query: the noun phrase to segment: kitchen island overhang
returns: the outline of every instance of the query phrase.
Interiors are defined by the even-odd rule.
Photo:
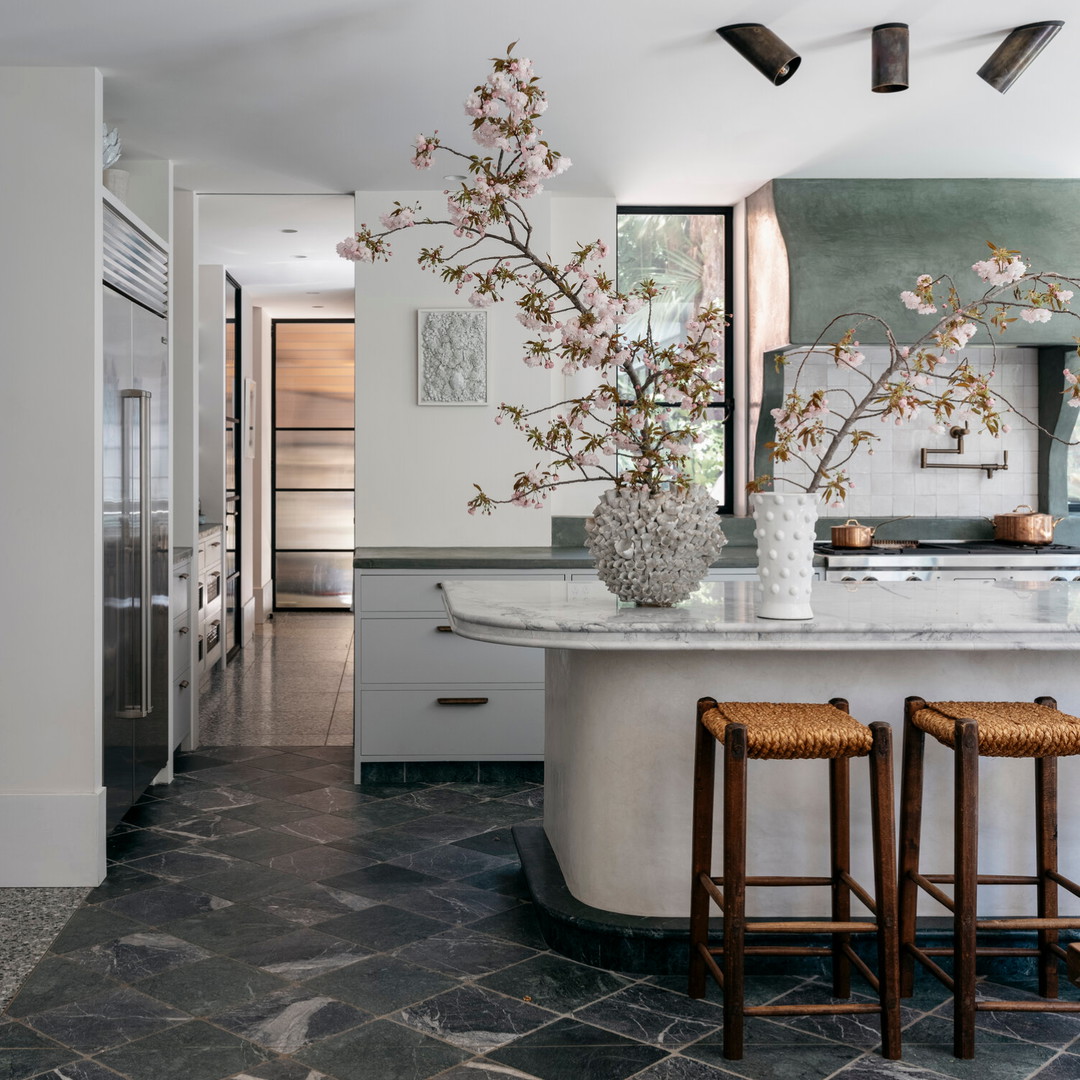
[[[591,583],[445,580],[445,601],[454,632],[480,640],[547,650],[544,829],[571,895],[592,909],[647,918],[680,918],[688,913],[694,704],[701,695],[733,700],[825,701],[834,696],[848,697],[853,715],[865,723],[885,719],[899,733],[904,697],[915,693],[931,699],[1030,700],[1041,694],[1055,696],[1064,712],[1080,713],[1080,584],[996,582],[814,584],[812,622],[784,623],[757,619],[755,583],[727,582],[706,585],[693,599],[673,609],[643,609],[620,604],[602,585]],[[750,868],[754,874],[820,874],[828,861],[827,787],[817,762],[771,762],[751,773]],[[988,873],[1027,873],[1033,854],[1029,762],[984,758],[980,764],[984,789],[982,867]],[[948,868],[951,848],[951,757],[944,753],[927,755],[925,865]],[[828,911],[829,891],[760,890],[753,898],[754,914],[820,916]],[[853,871],[857,878],[871,878],[865,769],[853,768]],[[1016,895],[993,887],[983,897],[986,914],[1011,914]],[[1062,783],[1061,821],[1080,815],[1080,783]],[[1064,873],[1080,864],[1080,838],[1063,829],[1061,844]]]

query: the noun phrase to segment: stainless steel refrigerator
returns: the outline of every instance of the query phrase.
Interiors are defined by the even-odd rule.
[[[167,327],[167,264],[164,252],[106,206],[105,225],[105,282],[103,289],[103,345],[104,367],[103,436],[104,563],[103,776],[108,792],[107,820],[110,831],[168,761],[170,548],[169,543],[169,385]]]

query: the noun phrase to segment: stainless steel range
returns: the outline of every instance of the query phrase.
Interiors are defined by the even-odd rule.
[[[883,542],[868,548],[839,548],[827,542],[815,543],[815,552],[825,560],[825,581],[909,581],[964,580],[1080,581],[1080,548],[1061,544],[1031,545],[989,540],[966,541],[905,541]]]

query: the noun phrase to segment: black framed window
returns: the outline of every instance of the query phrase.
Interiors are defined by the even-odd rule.
[[[1080,443],[1069,446],[1067,467],[1068,477],[1068,506],[1071,513],[1080,513]],[[1077,421],[1072,438],[1080,438],[1080,416]]]
[[[731,207],[667,206],[619,206],[617,212],[617,287],[624,292],[641,280],[651,279],[666,290],[652,306],[653,336],[661,346],[684,339],[686,322],[703,307],[716,302],[729,314],[732,308],[732,294]],[[732,442],[732,345],[730,332],[724,332],[722,358],[725,389],[710,405],[705,440],[695,448],[691,465],[695,479],[709,489],[723,513],[732,511],[733,477],[728,455]]]
[[[354,475],[355,416],[354,409],[354,325],[351,319],[296,320],[279,319],[272,322],[274,383],[273,506],[275,608],[341,610],[351,608],[355,486]]]

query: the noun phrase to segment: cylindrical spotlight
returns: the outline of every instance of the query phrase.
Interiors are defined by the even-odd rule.
[[[909,28],[907,23],[893,22],[874,26],[872,32],[872,91],[876,93],[893,93],[908,89]]]
[[[1059,31],[1064,24],[1060,19],[1026,24],[1016,28],[1010,33],[978,71],[977,75],[999,92],[1005,93]]]
[[[801,57],[764,25],[757,23],[739,23],[718,28],[716,32],[775,85],[781,85],[791,78],[801,63]]]

